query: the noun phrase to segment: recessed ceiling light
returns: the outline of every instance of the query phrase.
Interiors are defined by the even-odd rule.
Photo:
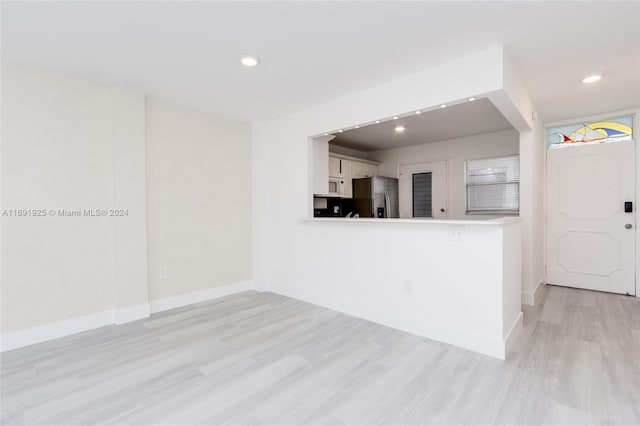
[[[399,118],[398,116],[394,116],[393,119],[396,120]]]
[[[260,62],[259,58],[252,56],[243,56],[240,61],[243,65],[249,67],[253,67],[257,66]]]
[[[360,128],[360,125],[356,125],[355,128]]]
[[[593,75],[587,77],[582,80],[583,83],[593,83],[599,81],[602,77],[599,75]]]
[[[323,134],[326,136],[330,135],[326,132]]]
[[[340,133],[344,131],[341,129],[337,131],[340,132]]]
[[[440,108],[445,108],[448,106],[446,104],[442,104],[441,103]]]
[[[375,123],[378,124],[380,123],[380,120],[376,120]]]
[[[400,133],[403,132],[404,132],[405,128],[404,126],[397,126],[395,129],[395,131]]]
[[[421,114],[421,112],[422,111],[418,110],[414,113],[417,114]]]
[[[478,98],[474,97],[471,97],[467,99],[469,100],[467,101],[472,102],[474,101]]]

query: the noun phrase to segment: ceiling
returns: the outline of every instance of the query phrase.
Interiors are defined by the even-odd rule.
[[[448,140],[509,129],[513,129],[510,123],[488,99],[479,99],[472,102],[467,102],[403,117],[344,131],[336,134],[331,144],[361,151],[372,151],[417,145]],[[404,132],[398,132],[394,130],[399,126],[404,127]]]
[[[640,104],[640,2],[457,2],[157,2],[1,2],[1,34],[2,60],[101,83],[140,88],[148,94],[225,116],[250,121],[265,120],[290,113],[415,72],[498,44],[504,44],[520,72],[544,121],[552,121],[635,107]],[[255,69],[241,67],[239,57],[244,54],[258,55],[263,62]],[[581,83],[582,77],[601,72],[603,80],[589,87]]]

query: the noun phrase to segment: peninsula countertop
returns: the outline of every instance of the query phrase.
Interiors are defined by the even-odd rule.
[[[493,219],[477,220],[455,220],[404,218],[355,218],[333,217],[314,217],[312,218],[301,218],[300,221],[309,223],[318,222],[345,223],[367,223],[402,224],[439,225],[462,226],[468,225],[473,226],[500,226],[508,224],[520,222],[521,217],[502,217]]]

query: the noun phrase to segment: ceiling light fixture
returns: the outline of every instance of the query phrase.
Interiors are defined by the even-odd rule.
[[[323,134],[326,136],[330,135],[326,132]]]
[[[381,122],[380,120],[376,120],[375,123],[378,124]]]
[[[421,114],[421,112],[422,111],[418,110],[414,113],[417,114]]]
[[[586,84],[593,83],[599,81],[602,77],[599,75],[591,75],[593,76],[589,76],[583,79],[582,82]]]
[[[337,131],[341,133],[344,131],[341,129],[339,130]]]
[[[240,62],[245,66],[249,67],[253,67],[257,66],[260,62],[260,59],[256,57],[252,56],[245,56],[241,57]]]
[[[395,131],[400,133],[403,132],[404,132],[405,128],[404,126],[397,126],[395,129]]]
[[[474,101],[478,98],[474,97],[471,97],[467,99],[469,100],[467,101],[472,102]]]
[[[400,117],[397,116],[393,116],[393,119],[396,120]]]
[[[446,104],[442,104],[441,103],[440,108],[445,108],[448,106]]]
[[[355,127],[356,129],[361,127],[359,126],[361,125],[356,125]]]

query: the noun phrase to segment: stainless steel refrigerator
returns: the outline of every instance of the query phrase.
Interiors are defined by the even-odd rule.
[[[399,218],[398,179],[380,176],[374,176],[367,178],[353,179],[353,200],[355,213],[358,213],[362,217]]]

